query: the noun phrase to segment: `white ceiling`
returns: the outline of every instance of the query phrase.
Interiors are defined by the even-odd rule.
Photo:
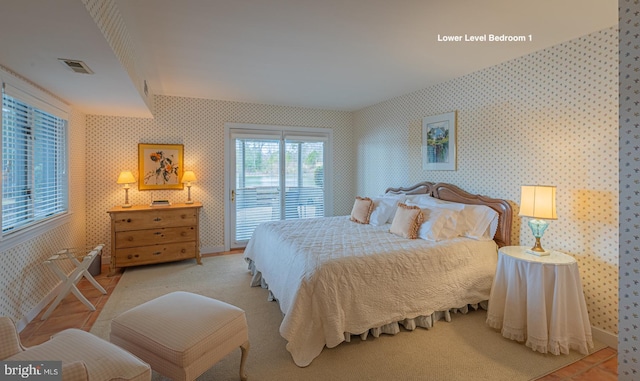
[[[0,0],[0,65],[12,70],[58,96],[88,114],[97,114],[139,116],[150,116],[149,112],[126,72],[84,6],[81,0]],[[88,75],[75,73],[58,62],[57,58],[78,59],[84,60],[96,74]]]
[[[115,0],[136,48],[140,61],[136,63],[155,94],[344,110],[355,110],[618,24],[618,0],[225,0]],[[129,116],[150,116],[147,108],[116,57],[80,0],[2,0],[0,19],[0,64],[20,74],[63,98],[86,113]],[[531,42],[437,42],[438,35],[532,35]],[[57,62],[57,58],[82,59],[94,71],[94,75],[74,74]]]

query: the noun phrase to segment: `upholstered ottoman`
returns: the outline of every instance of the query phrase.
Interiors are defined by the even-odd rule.
[[[239,347],[241,348],[240,379],[247,380],[244,368],[249,348],[248,331],[245,314],[243,310],[229,304],[204,296],[186,292],[173,292],[144,303],[121,314],[112,320],[110,338],[111,342],[125,349],[150,364],[152,369],[165,376],[178,381],[194,380],[224,357]]]

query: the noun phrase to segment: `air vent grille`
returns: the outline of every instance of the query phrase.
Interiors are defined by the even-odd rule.
[[[65,66],[73,71],[77,73],[88,74],[92,74],[94,73],[83,61],[79,60],[65,59],[59,58],[58,60]]]

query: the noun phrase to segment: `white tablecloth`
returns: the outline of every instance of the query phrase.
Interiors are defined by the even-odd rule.
[[[587,355],[593,346],[591,329],[577,263],[574,258],[560,252],[553,252],[548,256],[540,257],[525,253],[526,247],[511,246],[500,248],[496,273],[491,292],[488,311],[487,325],[500,330],[504,337],[519,341],[526,341],[526,345],[536,351],[555,354],[568,353],[571,348]]]

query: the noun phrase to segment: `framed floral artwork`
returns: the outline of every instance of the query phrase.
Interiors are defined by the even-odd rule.
[[[138,190],[145,190],[183,189],[183,185],[181,181],[183,170],[183,144],[146,144],[138,143],[139,163]]]

